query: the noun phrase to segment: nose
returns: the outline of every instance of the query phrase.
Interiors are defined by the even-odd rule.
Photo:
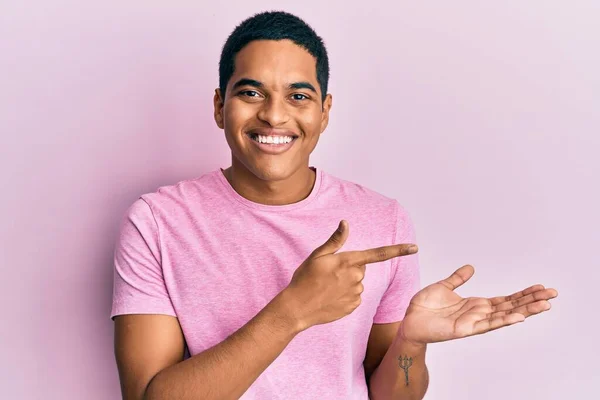
[[[285,124],[289,120],[289,116],[287,106],[284,99],[281,99],[276,96],[271,96],[263,102],[261,107],[257,115],[258,118],[263,121],[274,127],[279,126]]]

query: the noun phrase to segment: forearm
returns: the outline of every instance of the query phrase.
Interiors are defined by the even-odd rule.
[[[369,381],[369,392],[371,400],[418,400],[423,399],[429,383],[429,376],[425,361],[426,345],[416,345],[402,340],[398,335],[387,351],[382,361],[372,374]]]
[[[149,400],[178,399],[238,399],[261,374],[279,355],[296,335],[299,331],[294,320],[287,317],[286,306],[286,294],[282,291],[270,303],[245,325],[222,342],[207,350],[160,372],[148,385],[144,399]]]

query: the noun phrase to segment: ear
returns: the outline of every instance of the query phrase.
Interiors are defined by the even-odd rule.
[[[224,123],[223,112],[224,102],[219,87],[215,91],[214,100],[213,98],[214,106],[214,118],[217,125],[220,129],[224,129]]]
[[[331,94],[327,94],[323,103],[322,117],[321,126],[321,133],[325,130],[328,124],[329,120],[329,113],[332,106],[332,96]]]

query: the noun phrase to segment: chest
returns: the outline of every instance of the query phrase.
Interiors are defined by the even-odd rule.
[[[220,342],[244,325],[259,312],[282,290],[288,285],[294,272],[316,247],[327,239],[328,234],[310,226],[295,230],[285,229],[292,224],[259,221],[237,225],[234,218],[220,232],[213,229],[195,229],[195,235],[183,237],[164,243],[162,249],[164,278],[172,302],[192,355]],[[333,345],[351,340],[366,341],[379,303],[389,284],[390,262],[367,266],[363,284],[365,288],[360,306],[351,314],[337,321],[314,329],[312,333],[305,334],[308,341],[320,330],[325,330],[319,339],[330,338]],[[342,251],[363,249],[376,246],[365,236],[349,237]],[[321,342],[319,346],[328,346],[327,342]]]

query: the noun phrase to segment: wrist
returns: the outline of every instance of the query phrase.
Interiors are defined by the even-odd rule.
[[[299,308],[293,295],[287,287],[279,293],[271,302],[269,305],[271,310],[282,323],[285,329],[290,331],[294,336],[303,331],[309,327],[300,317]]]
[[[398,344],[402,344],[403,347],[409,347],[413,350],[418,351],[425,349],[427,347],[427,343],[424,343],[411,339],[405,335],[404,327],[404,323],[401,323],[396,336],[395,340]]]

